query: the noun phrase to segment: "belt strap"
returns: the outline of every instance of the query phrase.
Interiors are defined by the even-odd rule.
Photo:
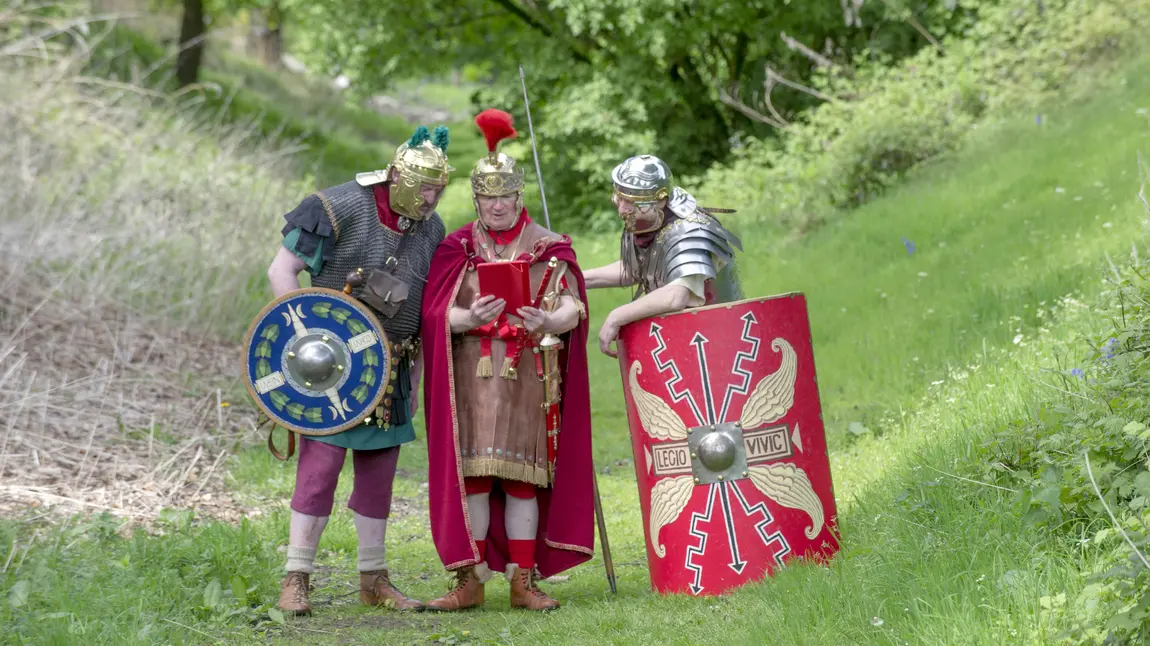
[[[296,447],[296,434],[288,429],[288,439],[287,452],[286,456],[280,453],[275,446],[273,438],[275,427],[274,423],[269,430],[267,445],[273,456],[278,460],[283,461],[287,461],[294,455]]]

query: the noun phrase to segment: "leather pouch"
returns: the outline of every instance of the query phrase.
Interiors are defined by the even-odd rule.
[[[402,308],[405,303],[409,293],[409,285],[401,280],[392,273],[387,271],[377,269],[371,271],[365,281],[360,299],[389,319],[395,316]]]

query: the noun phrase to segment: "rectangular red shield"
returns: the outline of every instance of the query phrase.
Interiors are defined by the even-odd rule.
[[[620,331],[618,346],[653,588],[660,593],[717,594],[770,575],[775,568],[796,557],[823,562],[838,551],[836,512],[805,298],[797,293],[700,308],[634,322]]]

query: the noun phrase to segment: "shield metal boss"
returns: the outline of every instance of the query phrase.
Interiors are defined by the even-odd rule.
[[[838,552],[836,510],[817,385],[806,302],[800,293],[697,308],[634,322],[620,329],[618,347],[653,589],[660,593],[719,594],[768,576],[786,562],[796,558],[825,561]]]
[[[271,301],[253,320],[245,338],[246,384],[250,395],[264,413],[278,425],[306,436],[332,435],[374,421],[374,411],[385,395],[391,363],[390,344],[376,316],[359,301],[338,291],[314,287],[294,291]]]

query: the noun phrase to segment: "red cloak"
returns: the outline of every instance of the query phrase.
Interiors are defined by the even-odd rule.
[[[481,562],[472,536],[462,472],[455,408],[455,387],[449,312],[454,304],[466,269],[482,261],[476,254],[470,223],[443,239],[435,253],[423,293],[422,316],[422,349],[424,360],[424,408],[426,419],[429,462],[429,507],[432,536],[441,560],[449,571]],[[561,422],[553,486],[537,490],[540,519],[536,540],[536,565],[544,579],[591,559],[594,541],[593,463],[591,449],[591,425],[587,355],[588,321],[581,317],[577,327],[561,336],[564,344],[559,360],[562,379]],[[508,541],[504,521],[505,495],[498,486],[490,494],[490,520],[486,551],[488,567],[497,572],[504,571],[509,561]],[[518,256],[532,263],[554,257],[567,264],[582,303],[587,303],[584,280],[568,236]]]

